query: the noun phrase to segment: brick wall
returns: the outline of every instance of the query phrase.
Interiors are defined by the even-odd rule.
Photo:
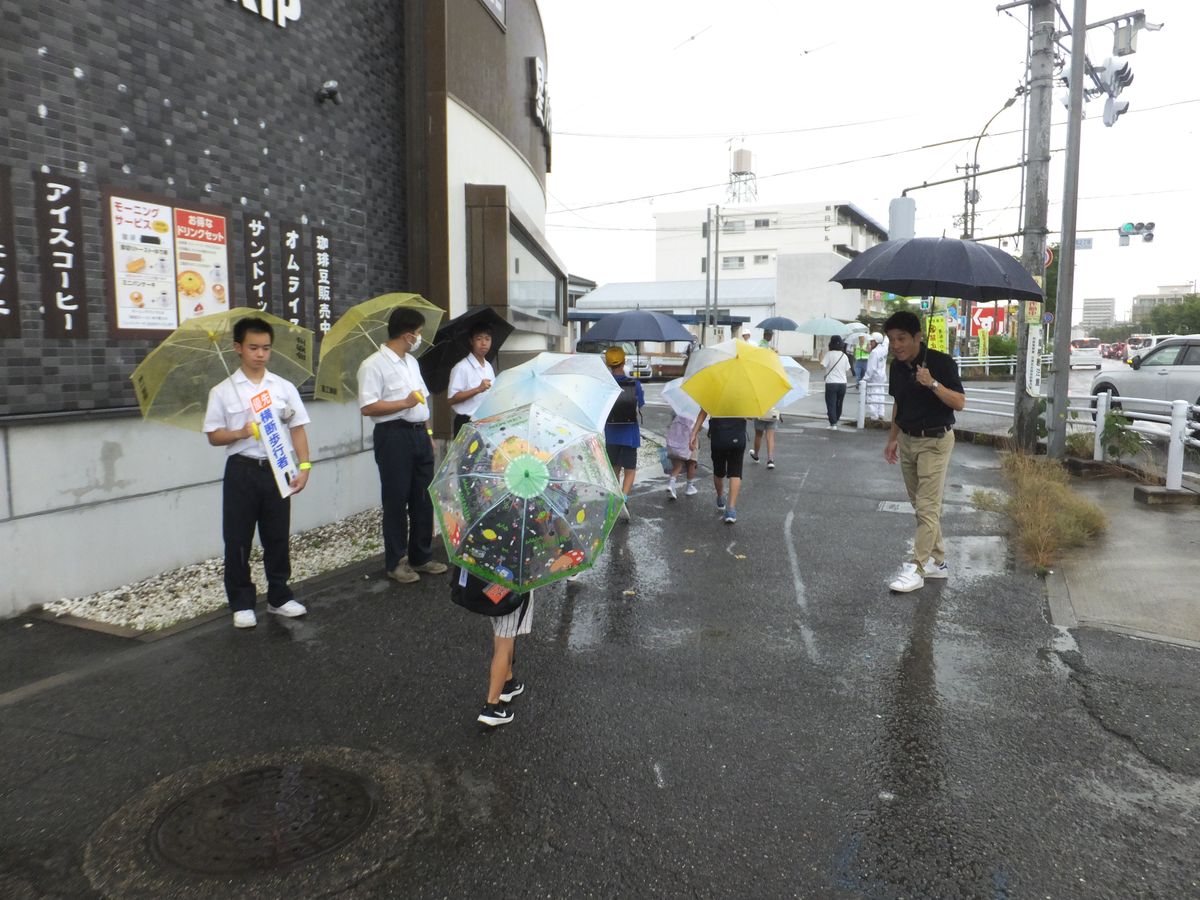
[[[229,215],[236,304],[247,304],[242,238],[243,213],[270,212],[274,313],[282,314],[277,222],[288,221],[326,229],[333,239],[334,318],[355,301],[406,287],[402,4],[391,0],[304,0],[301,18],[283,29],[227,0],[0,0],[0,109],[4,109],[0,164],[11,166],[22,326],[20,339],[0,340],[0,416],[136,406],[128,376],[157,340],[111,340],[100,185],[215,207]],[[43,168],[81,181],[88,315],[87,339],[44,339],[34,211],[33,171]],[[317,103],[314,96],[326,78],[339,81],[342,104]],[[315,320],[310,257],[303,272],[310,328]]]

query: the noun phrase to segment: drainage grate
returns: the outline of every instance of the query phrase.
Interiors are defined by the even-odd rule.
[[[252,769],[206,785],[171,806],[156,821],[150,833],[151,846],[160,859],[179,868],[210,875],[236,875],[276,869],[309,860],[344,845],[368,828],[376,809],[375,789],[369,780],[343,770],[323,765],[299,764]]]

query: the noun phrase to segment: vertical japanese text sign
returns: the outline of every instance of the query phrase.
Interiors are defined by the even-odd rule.
[[[82,221],[78,180],[65,177],[56,177],[34,170],[35,216],[37,225],[44,314],[44,333],[47,338],[85,338],[87,334],[87,298],[84,269]]]
[[[244,220],[244,243],[248,304],[264,312],[272,312],[272,295],[269,221],[263,214],[248,214]]]
[[[333,324],[331,266],[331,241],[327,231],[320,229],[311,229],[311,235],[313,259],[313,277],[317,331],[322,336],[330,330]]]
[[[18,290],[18,275],[11,189],[11,168],[0,165],[0,339],[20,337]]]
[[[279,222],[280,238],[281,268],[284,306],[281,316],[296,325],[305,326],[304,290],[302,277],[303,249],[300,226],[294,223]]]

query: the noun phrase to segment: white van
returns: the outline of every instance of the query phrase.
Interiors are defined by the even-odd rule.
[[[1132,364],[1133,358],[1143,356],[1150,350],[1163,341],[1181,336],[1167,333],[1163,335],[1145,335],[1141,336],[1140,343],[1135,347],[1130,347],[1127,351],[1124,360],[1126,364]]]

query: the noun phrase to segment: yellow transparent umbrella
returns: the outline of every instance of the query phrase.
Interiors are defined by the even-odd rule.
[[[745,341],[731,340],[695,351],[689,362],[681,387],[710,417],[740,417],[755,418],[764,416],[792,387],[777,354],[768,348],[757,347]]]
[[[197,431],[202,429],[209,391],[238,368],[242,363],[233,348],[233,327],[239,319],[254,317],[267,321],[275,330],[268,370],[298,386],[312,377],[313,332],[255,308],[236,308],[186,321],[160,343],[139,365],[131,376],[143,418]]]
[[[387,340],[387,321],[395,307],[410,307],[422,313],[426,319],[421,333],[424,339],[415,356],[419,356],[431,346],[444,314],[441,308],[413,293],[389,293],[358,303],[342,315],[322,339],[319,364],[315,384],[315,397],[344,403],[357,397],[357,373],[361,363]]]

